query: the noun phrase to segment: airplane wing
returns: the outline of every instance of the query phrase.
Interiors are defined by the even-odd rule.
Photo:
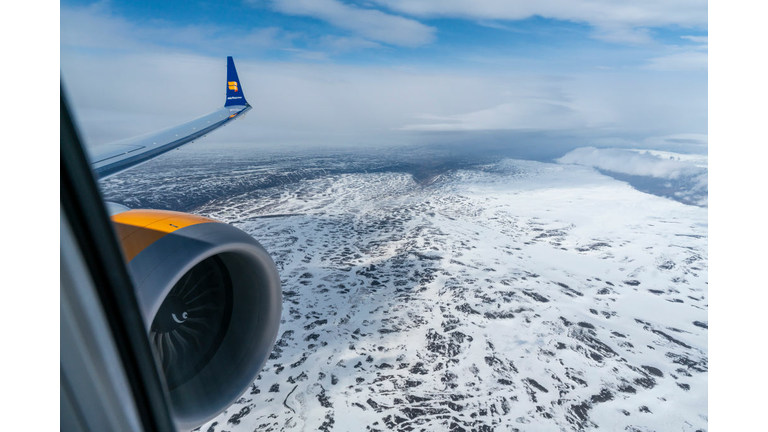
[[[153,158],[190,142],[205,135],[235,119],[251,109],[244,96],[242,87],[238,76],[233,59],[230,55],[227,59],[227,73],[226,98],[224,106],[210,113],[187,122],[161,131],[95,147],[89,150],[90,163],[97,179],[112,175],[145,162]]]
[[[61,360],[62,430],[73,431],[179,431],[198,427],[228,408],[252,385],[272,351],[280,325],[282,309],[281,279],[271,255],[250,235],[229,224],[192,214],[148,209],[113,208],[108,214],[93,177],[104,177],[125,170],[213,131],[250,109],[242,91],[233,60],[229,56],[225,106],[211,113],[161,132],[98,148],[87,161],[62,92],[61,113],[61,215]]]

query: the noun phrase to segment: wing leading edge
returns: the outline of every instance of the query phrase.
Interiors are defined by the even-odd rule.
[[[190,142],[215,130],[248,111],[251,107],[245,99],[232,56],[227,58],[227,75],[226,98],[224,107],[185,123],[154,133],[96,147],[90,150],[90,160],[91,166],[97,178],[103,178],[130,168]]]

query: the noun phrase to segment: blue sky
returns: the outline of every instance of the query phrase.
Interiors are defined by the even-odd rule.
[[[255,0],[228,2],[106,2],[66,1],[61,3],[61,72],[87,137],[95,143],[121,138],[120,134],[144,132],[185,115],[202,114],[216,93],[202,88],[216,77],[216,67],[226,55],[234,55],[249,99],[262,102],[253,109],[262,122],[252,121],[244,138],[264,143],[280,141],[310,144],[374,141],[419,141],[419,133],[467,133],[479,131],[555,131],[586,139],[590,145],[657,147],[670,140],[696,140],[706,152],[707,111],[707,1],[677,0],[639,2],[588,0],[523,2],[490,0],[381,0],[359,1],[323,0]],[[153,96],[171,88],[181,96],[184,108]],[[94,96],[93,86],[107,73],[118,86],[106,86]]]

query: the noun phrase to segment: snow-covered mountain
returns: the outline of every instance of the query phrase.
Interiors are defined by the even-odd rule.
[[[290,160],[260,165],[250,160],[187,158],[161,174],[146,165],[102,183],[107,199],[128,204],[187,210],[228,222],[253,235],[272,254],[281,272],[284,294],[283,321],[272,356],[249,391],[223,414],[199,429],[203,431],[338,430],[518,430],[523,431],[600,430],[702,430],[707,428],[708,326],[707,209],[643,193],[590,167],[512,160],[414,172],[397,163],[355,159],[314,161]]]

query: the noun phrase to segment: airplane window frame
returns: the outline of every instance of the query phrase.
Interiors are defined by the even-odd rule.
[[[170,412],[165,389],[157,368],[155,358],[146,335],[143,320],[128,272],[103,201],[84,151],[62,89],[60,96],[60,203],[77,243],[77,247],[84,258],[109,324],[109,329],[118,351],[143,428],[147,431],[176,431]]]

